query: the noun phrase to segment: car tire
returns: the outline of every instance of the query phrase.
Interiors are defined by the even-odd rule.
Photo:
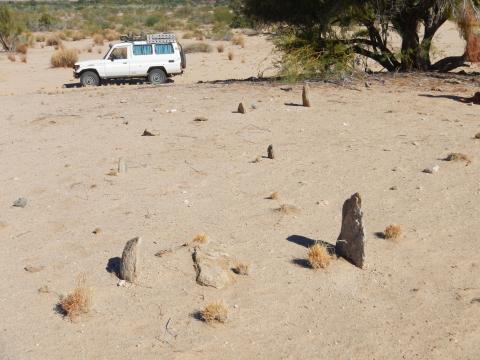
[[[161,69],[154,69],[150,71],[148,75],[148,81],[153,84],[157,85],[158,84],[163,84],[167,82],[167,76],[165,72]]]
[[[96,73],[92,71],[86,71],[81,75],[80,80],[82,86],[99,86],[100,84],[100,79],[97,73]]]

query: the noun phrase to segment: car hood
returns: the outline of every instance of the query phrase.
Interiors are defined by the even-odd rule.
[[[75,65],[81,67],[81,68],[88,67],[93,67],[105,64],[106,60],[102,59],[98,59],[96,60],[88,60],[76,62]]]

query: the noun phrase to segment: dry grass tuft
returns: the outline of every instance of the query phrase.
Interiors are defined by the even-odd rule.
[[[469,156],[465,154],[461,153],[451,153],[443,160],[448,161],[455,161],[453,162],[463,161],[469,163],[471,163],[471,160]]]
[[[59,35],[50,35],[46,40],[46,45],[49,46],[59,46],[62,44],[62,40],[57,36]]]
[[[273,200],[277,200],[279,197],[279,193],[277,192],[273,192],[272,194],[267,197],[267,199]]]
[[[12,61],[10,62],[14,62],[16,61],[16,57],[14,53],[9,53],[7,56],[8,60]]]
[[[298,214],[300,211],[300,209],[292,205],[284,204],[283,204],[278,208],[274,209],[274,211],[275,211],[282,214],[289,215],[294,214]]]
[[[200,313],[202,320],[209,324],[216,323],[225,323],[228,318],[228,309],[223,302],[214,302],[216,303],[211,303],[204,308]]]
[[[332,257],[329,253],[326,247],[319,244],[316,244],[308,249],[308,261],[310,265],[313,269],[317,269],[324,268],[328,267],[332,259]]]
[[[217,44],[217,52],[219,53],[223,53],[225,49],[224,45],[223,44],[219,44],[218,46]]]
[[[112,41],[117,40],[120,38],[120,34],[117,31],[109,29],[105,32],[105,39],[108,41]]]
[[[200,245],[205,244],[209,241],[209,236],[203,233],[199,233],[194,237],[190,243],[192,245],[196,246]]]
[[[237,35],[233,37],[231,41],[233,45],[237,45],[242,47],[240,48],[244,48],[245,46],[245,37],[244,39],[243,35]]]
[[[104,39],[103,35],[99,34],[94,34],[92,39],[94,44],[100,46],[104,44]]]
[[[78,60],[78,53],[76,49],[59,49],[52,55],[51,60],[51,65],[54,67],[73,67],[73,66]]]
[[[93,50],[92,47],[89,47],[86,49],[88,53],[92,53]]]
[[[21,62],[23,63],[27,63],[27,55],[25,54],[24,53],[21,57]]]
[[[27,54],[28,50],[28,45],[24,43],[19,45],[16,48],[16,52],[22,54]]]
[[[241,262],[237,262],[233,268],[232,267],[232,271],[238,275],[245,275],[245,276],[249,274],[249,265],[245,263]]]
[[[228,60],[232,61],[234,58],[234,53],[231,51],[229,51],[228,56]]]
[[[35,37],[36,42],[45,42],[46,37],[45,36],[44,34],[37,34]]]
[[[189,44],[185,46],[184,47],[184,51],[186,54],[195,53],[209,53],[213,51],[213,50],[212,46],[206,43],[192,43],[194,44]]]
[[[64,314],[64,315],[69,317],[71,321],[77,318],[77,317],[90,311],[91,301],[91,290],[87,287],[86,282],[86,278],[83,273],[77,280],[77,285],[71,293],[65,297],[61,298],[58,305]]]
[[[384,235],[385,239],[390,239],[394,240],[398,239],[401,235],[402,231],[401,232],[401,227],[398,225],[392,224],[388,226],[387,226],[385,230],[384,231]]]
[[[72,35],[72,41],[78,41],[86,38],[85,37],[85,36],[83,32],[79,31],[75,31]]]

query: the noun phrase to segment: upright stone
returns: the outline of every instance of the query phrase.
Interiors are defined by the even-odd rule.
[[[128,172],[127,171],[127,165],[124,159],[122,158],[121,157],[118,161],[118,169],[117,169],[119,174]]]
[[[304,107],[311,107],[310,98],[310,89],[308,84],[305,84],[303,88],[302,95],[302,102]]]
[[[246,112],[246,110],[243,104],[244,103],[240,103],[238,107],[238,113],[245,114]]]
[[[364,247],[365,241],[364,229],[362,220],[363,216],[363,213],[361,209],[361,199],[360,194],[356,193],[344,202],[342,213],[342,222],[341,231],[336,243],[336,254],[344,258],[359,268],[363,268],[365,257]]]
[[[273,145],[269,145],[267,149],[267,157],[270,159],[274,159],[275,157],[273,147]]]
[[[141,242],[141,238],[137,237],[128,241],[125,246],[123,251],[119,274],[121,279],[129,282],[134,283],[138,276],[139,268],[139,258],[138,247]]]

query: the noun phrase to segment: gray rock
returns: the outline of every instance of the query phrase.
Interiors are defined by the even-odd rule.
[[[13,204],[14,207],[18,207],[25,208],[28,202],[26,198],[21,197],[16,200],[15,201]]]
[[[342,213],[342,222],[341,231],[336,243],[336,254],[344,258],[359,268],[363,268],[365,259],[365,253],[364,249],[365,243],[364,227],[362,221],[363,217],[363,213],[361,209],[361,199],[360,194],[356,193],[344,202]]]
[[[213,287],[218,289],[222,289],[228,285],[234,280],[230,269],[233,267],[233,261],[228,254],[210,251],[207,251],[196,248],[193,257],[194,265],[196,270],[197,276],[196,280],[198,284],[205,286]]]
[[[121,279],[129,282],[134,283],[138,277],[139,269],[139,258],[138,247],[141,243],[141,238],[137,237],[128,241],[125,246],[123,252],[121,261],[119,274]]]

